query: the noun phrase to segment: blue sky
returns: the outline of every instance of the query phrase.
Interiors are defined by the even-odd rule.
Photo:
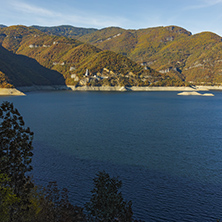
[[[102,28],[112,26],[116,26],[128,29],[135,29],[173,25],[181,26],[194,34],[204,31],[210,31],[222,36],[222,0],[108,0],[26,0],[0,0],[0,13],[1,17],[0,24],[4,24],[8,26],[21,24],[26,26],[35,25],[47,26],[68,25],[72,25],[78,27],[84,27],[88,28],[92,27],[97,28]]]

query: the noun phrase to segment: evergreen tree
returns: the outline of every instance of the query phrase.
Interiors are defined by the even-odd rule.
[[[77,206],[73,206],[69,201],[68,196],[68,190],[64,188],[63,190],[60,190],[56,182],[50,182],[46,188],[42,193],[38,191],[36,193],[38,197],[34,200],[40,203],[36,204],[39,206],[38,212],[33,219],[29,221],[32,222],[64,222],[86,222],[86,218],[84,213],[83,212],[83,208]]]
[[[133,215],[131,207],[132,204],[131,201],[127,203],[123,200],[122,193],[118,191],[122,187],[122,182],[116,178],[110,178],[109,174],[103,171],[98,173],[94,179],[94,189],[90,192],[92,192],[92,196],[90,202],[86,203],[86,209],[90,216],[90,220],[95,221],[101,221],[108,222],[117,221],[128,222],[132,221],[132,215]]]
[[[19,203],[19,198],[17,198],[15,194],[13,192],[11,188],[6,185],[9,180],[4,174],[0,174],[0,221],[2,222],[6,222],[10,220],[10,210],[11,206],[17,203]]]
[[[28,127],[26,129],[23,119],[18,110],[14,108],[13,104],[8,102],[3,102],[0,107],[0,174],[6,175],[8,179],[6,186],[10,187],[12,191],[17,197],[21,199],[20,204],[15,206],[11,210],[11,219],[14,214],[19,215],[18,218],[21,218],[22,212],[27,210],[29,203],[29,195],[30,191],[33,186],[30,177],[26,174],[32,170],[31,162],[33,154],[32,152],[33,148],[32,143],[33,138],[33,134]]]

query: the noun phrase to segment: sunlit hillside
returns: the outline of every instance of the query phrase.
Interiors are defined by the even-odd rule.
[[[5,48],[14,53],[27,56],[36,60],[40,64],[46,68],[54,70],[62,74],[66,80],[66,84],[96,86],[107,85],[114,86],[118,85],[123,86],[129,86],[136,85],[134,86],[153,85],[181,85],[185,84],[180,78],[172,78],[167,75],[157,72],[147,66],[145,67],[135,62],[124,56],[107,50],[103,51],[97,47],[81,42],[77,40],[61,36],[48,35],[36,29],[23,26],[11,26],[13,27],[1,28],[0,31],[0,42]]]

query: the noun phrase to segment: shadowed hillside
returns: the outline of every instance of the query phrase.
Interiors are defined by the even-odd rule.
[[[17,55],[11,52],[0,46],[0,87],[10,87],[40,85],[65,85],[65,81],[63,76],[59,73],[55,71],[46,68],[40,65],[37,61],[26,56],[21,55]]]

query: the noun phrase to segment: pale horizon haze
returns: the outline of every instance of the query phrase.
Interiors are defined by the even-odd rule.
[[[96,0],[92,1],[88,0],[65,0],[61,1],[55,0],[8,0],[6,1],[0,0],[1,6],[0,8],[1,18],[0,24],[8,26],[15,25],[22,25],[29,26],[33,25],[48,26],[71,25],[77,27],[102,29],[106,27],[115,26],[127,29],[137,29],[161,26],[168,26],[172,25],[179,26],[186,29],[194,34],[206,31],[210,31],[222,36],[221,17],[222,19],[222,0],[139,0],[135,1],[129,0],[114,0],[110,1],[102,0]]]

